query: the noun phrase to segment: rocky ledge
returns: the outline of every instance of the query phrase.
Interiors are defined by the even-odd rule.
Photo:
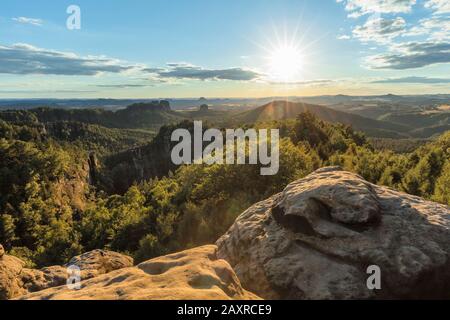
[[[319,170],[305,178],[292,183],[281,193],[251,207],[240,216],[228,232],[217,241],[218,256],[228,261],[234,269],[245,288],[267,299],[409,299],[450,298],[450,208],[412,196],[371,184],[356,174],[343,171],[339,168],[333,167]],[[376,265],[381,273],[381,290],[370,290],[367,285],[368,267]]]
[[[37,292],[48,288],[66,285],[68,276],[68,266],[77,266],[80,270],[80,276],[83,281],[118,269],[133,266],[133,258],[115,252],[100,250],[95,250],[72,258],[69,263],[64,266],[53,266],[45,268],[39,270],[24,268],[25,263],[21,260],[12,256],[6,255],[2,246],[0,244],[0,300],[10,299],[19,296],[34,292]]]
[[[31,300],[87,300],[91,299],[100,300],[204,300],[210,299],[225,300],[235,299],[242,300],[255,300],[261,298],[243,289],[238,278],[230,266],[225,260],[217,259],[216,255],[217,247],[213,245],[209,245],[182,252],[161,257],[140,264],[135,267],[129,267],[114,271],[83,281],[80,290],[71,290],[65,285],[41,291],[21,297],[18,299]]]

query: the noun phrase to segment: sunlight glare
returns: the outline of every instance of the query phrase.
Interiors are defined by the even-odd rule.
[[[294,46],[287,45],[283,45],[273,51],[270,56],[269,59],[270,76],[276,81],[287,82],[295,81],[301,74],[303,66],[303,58],[300,50]]]

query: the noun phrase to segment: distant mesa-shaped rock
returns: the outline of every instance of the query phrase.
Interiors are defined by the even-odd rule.
[[[203,104],[199,107],[199,111],[207,111],[209,110],[209,106],[207,104]]]
[[[127,110],[137,111],[152,110],[162,110],[169,111],[171,110],[170,106],[170,102],[166,100],[159,100],[161,101],[156,101],[137,103],[133,104],[127,107]]]
[[[254,205],[242,214],[226,234],[217,241],[218,257],[227,260],[234,269],[245,288],[266,299],[407,299],[450,298],[450,207],[431,202],[369,183],[359,176],[336,167],[320,169],[305,178],[292,183],[281,193]],[[367,286],[367,267],[377,265],[381,271],[381,290],[370,290]]]
[[[110,272],[82,282],[82,288],[78,290],[71,290],[64,286],[60,286],[24,296],[19,299],[46,300],[50,299],[63,300],[88,300],[92,299],[99,300],[182,300],[191,299],[198,300],[215,299],[226,300],[231,299],[248,300],[261,298],[243,289],[238,278],[230,266],[225,260],[217,259],[216,255],[217,247],[213,245],[209,245],[157,258],[140,264],[135,267],[130,267]]]

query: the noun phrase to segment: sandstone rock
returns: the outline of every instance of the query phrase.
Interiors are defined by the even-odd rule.
[[[450,208],[412,196],[368,183],[359,176],[334,167],[319,170],[307,177],[291,184],[281,193],[251,207],[241,215],[227,233],[217,241],[218,257],[227,260],[234,269],[245,288],[267,299],[349,299],[450,298]],[[367,267],[375,264],[381,268],[381,290],[368,290],[367,285]]]
[[[246,291],[241,287],[239,280],[234,272],[226,261],[217,259],[216,254],[217,247],[210,245],[158,258],[142,263],[137,266],[114,271],[82,282],[82,288],[78,290],[71,290],[64,286],[57,287],[20,297],[22,300],[35,299],[45,300],[49,299],[62,300],[68,299],[97,300],[114,300],[118,299],[125,300],[137,299],[141,300],[186,299],[202,300],[207,299],[260,299],[255,295]]]
[[[70,260],[66,265],[66,267],[75,265],[81,269],[82,279],[87,279],[119,269],[125,268],[133,266],[133,258],[122,254],[110,251],[102,250],[95,250],[75,257]]]
[[[0,259],[4,256],[5,252],[5,251],[2,245],[0,243]]]
[[[43,290],[49,288],[62,285],[66,283],[68,275],[66,267],[60,266],[53,266],[38,270],[34,269],[23,269],[20,275],[21,280],[23,288],[28,292],[35,292]]]
[[[133,259],[128,256],[114,252],[101,250],[95,250],[72,258],[66,266],[53,266],[41,269],[41,270],[24,268],[25,263],[21,260],[12,256],[4,255],[0,258],[0,300],[10,299],[25,294],[35,292],[54,287],[65,285],[67,281],[68,275],[67,267],[74,265],[79,267],[81,271],[81,279],[85,280],[119,269],[133,266]]]
[[[0,257],[0,300],[5,300],[18,295],[25,294],[26,290],[23,288],[21,279],[20,278],[20,274],[22,271],[24,265],[23,261],[17,258],[5,254]]]

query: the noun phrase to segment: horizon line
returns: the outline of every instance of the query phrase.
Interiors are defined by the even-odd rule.
[[[393,96],[409,97],[420,96],[427,96],[450,95],[450,91],[449,93],[435,93],[413,94],[394,94],[390,93],[378,94],[360,94],[358,95],[340,94],[307,95],[298,96],[294,95],[288,96],[272,96],[250,97],[191,97],[183,97],[179,98],[171,97],[159,97],[137,98],[128,97],[118,98],[103,97],[81,98],[60,98],[48,97],[30,98],[20,97],[4,98],[0,97],[0,101],[5,100],[119,100],[165,100],[200,100],[203,98],[207,100],[229,100],[246,99],[244,100],[258,99],[301,98],[329,97],[343,96],[352,97],[370,97]]]

